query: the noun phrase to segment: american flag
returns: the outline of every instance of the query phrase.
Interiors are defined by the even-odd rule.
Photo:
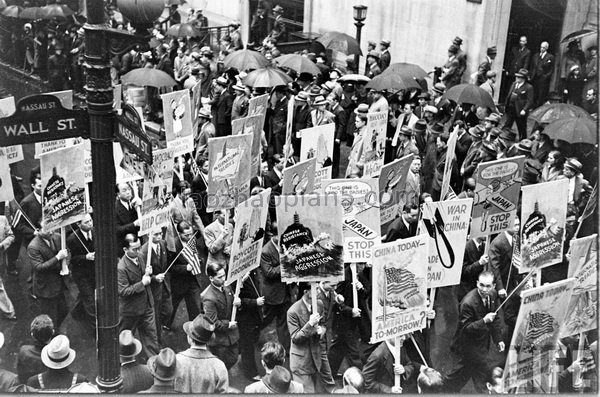
[[[448,187],[448,190],[444,198],[444,201],[449,200],[454,200],[458,199],[458,197],[452,188],[453,187]]]
[[[191,164],[191,172],[193,176],[194,177],[198,176],[200,173],[201,172],[199,167],[195,160],[192,159]]]
[[[20,208],[17,208],[15,212],[12,217],[10,224],[11,228],[14,229],[17,227],[21,220],[24,214]]]
[[[198,254],[197,247],[193,238],[183,247],[181,254],[188,262],[192,266],[192,275],[197,275],[202,273],[201,264]]]
[[[554,331],[554,321],[553,317],[549,314],[544,312],[537,312],[533,313],[530,313],[529,317],[528,328],[525,337],[526,339],[534,341],[542,336],[553,333]]]
[[[414,274],[409,271],[404,269],[390,268],[385,268],[386,284],[386,294],[397,294],[404,291],[408,289],[418,288],[418,287],[414,280],[415,278]]]

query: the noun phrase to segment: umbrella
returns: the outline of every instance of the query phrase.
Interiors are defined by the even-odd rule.
[[[275,59],[279,66],[291,69],[299,73],[308,73],[313,75],[317,75],[321,73],[319,68],[311,60],[304,56],[297,54],[286,54],[280,56]]]
[[[464,103],[474,104],[481,107],[485,107],[495,109],[496,107],[492,97],[483,89],[473,84],[460,84],[450,88],[443,96],[447,99],[452,100],[459,104]]]
[[[376,90],[386,90],[390,91],[409,90],[412,88],[420,89],[421,87],[415,78],[401,76],[393,74],[385,75],[381,74],[376,76],[368,83],[367,82],[366,88],[370,88]]]
[[[41,19],[45,19],[49,20],[54,19],[67,19],[73,15],[74,13],[67,5],[63,4],[53,4],[41,7],[43,12]]]
[[[572,143],[585,143],[593,145],[597,143],[598,127],[595,121],[590,118],[574,117],[575,118],[570,118],[554,121],[547,125],[543,132],[552,139],[557,139]]]
[[[6,7],[7,7],[7,5],[5,1],[6,0],[0,0],[0,9],[2,9]]]
[[[248,50],[238,50],[226,56],[223,61],[223,66],[226,68],[234,68],[240,71],[251,69],[259,69],[267,67],[271,62],[267,59],[260,53],[256,51]]]
[[[42,18],[44,14],[44,10],[40,7],[26,7],[21,12],[20,11],[19,18],[24,19],[35,20],[40,19]]]
[[[123,75],[121,79],[124,84],[131,84],[139,86],[150,86],[158,88],[175,86],[177,83],[170,75],[160,70],[151,68],[136,68]]]
[[[288,76],[288,75],[274,68],[270,67],[265,67],[267,68],[258,69],[251,72],[244,78],[243,83],[254,88],[268,88],[277,86],[286,85],[293,80]]]
[[[547,124],[557,120],[562,120],[562,119],[579,117],[588,118],[592,117],[581,107],[573,105],[561,103],[553,103],[551,104],[546,104],[539,107],[530,113],[529,118],[538,122]]]
[[[170,26],[166,32],[166,34],[172,36],[181,38],[184,37],[198,37],[201,35],[191,24],[187,23],[181,23]]]
[[[564,43],[579,39],[590,35],[597,34],[597,30],[587,29],[583,29],[578,31],[573,32],[566,36],[561,40],[561,43]]]
[[[327,49],[329,49],[344,53],[344,54],[349,55],[353,54],[362,55],[362,50],[361,52],[360,46],[356,39],[344,33],[332,31],[333,32],[328,32],[319,37],[316,41],[321,43]]]
[[[371,79],[368,77],[364,75],[356,74],[346,74],[338,79],[339,82],[357,82],[368,83]]]
[[[384,74],[395,74],[403,76],[406,76],[418,79],[423,79],[427,76],[427,72],[419,66],[415,64],[407,63],[393,63],[381,73]]]
[[[2,15],[6,17],[18,18],[20,13],[23,9],[22,7],[14,5],[12,5],[3,9],[0,13]]]

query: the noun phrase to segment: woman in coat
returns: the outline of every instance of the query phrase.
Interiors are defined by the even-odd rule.
[[[565,162],[565,158],[560,151],[554,150],[549,153],[546,161],[543,166],[541,177],[541,182],[547,182],[557,180],[563,173],[563,166]]]
[[[363,170],[365,161],[364,142],[364,134],[366,130],[368,105],[362,104],[354,110],[356,115],[355,122],[355,128],[354,139],[349,157],[349,162],[346,170],[345,177],[348,178],[352,177],[355,178],[360,178],[363,174]]]

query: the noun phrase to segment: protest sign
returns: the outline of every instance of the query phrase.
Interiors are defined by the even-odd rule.
[[[264,120],[261,115],[257,115],[253,116],[237,119],[232,121],[232,135],[249,134],[252,136],[252,141],[251,160],[252,176],[258,175],[260,169],[261,151],[262,124]]]
[[[161,95],[162,100],[167,147],[175,149],[175,155],[179,155],[191,152],[193,147],[192,114],[191,104],[189,90],[182,90]]]
[[[14,146],[0,147],[0,151],[5,157],[5,161],[9,164],[15,163],[24,160],[23,150],[22,145],[12,145]]]
[[[234,207],[248,198],[251,174],[250,163],[251,165],[251,146],[252,136],[248,134],[239,135],[215,138],[210,138],[208,142],[209,154],[209,163],[207,209],[210,213],[217,209],[226,209]]]
[[[458,137],[457,127],[455,127],[455,130],[451,132],[447,144],[446,157],[445,159],[442,183],[440,194],[441,200],[445,199],[450,189],[451,176],[456,157],[455,150]]]
[[[368,118],[363,142],[365,160],[363,177],[372,177],[379,176],[381,169],[383,165],[386,139],[388,112],[377,112],[373,113],[368,113]]]
[[[338,194],[343,208],[344,262],[355,263],[360,262],[372,263],[371,255],[373,246],[381,244],[381,240],[379,218],[379,199],[378,194],[379,184],[377,178],[348,179],[347,180],[329,179],[323,181],[323,194]]]
[[[342,210],[339,199],[336,195],[325,195],[312,194],[296,196],[275,196],[279,235],[281,279],[285,282],[311,282],[327,280],[334,282],[344,280],[343,253]]]
[[[335,123],[331,123],[301,130],[302,134],[300,156],[300,162],[312,158],[316,158],[315,191],[320,192],[322,180],[331,178],[333,161],[332,163],[334,143]]]
[[[52,95],[58,98],[62,106],[67,109],[73,109],[73,91],[71,90],[62,90],[64,91],[59,91],[44,93],[46,95]]]
[[[408,191],[406,183],[408,173],[413,159],[413,155],[409,155],[385,165],[381,169],[379,180],[379,196],[381,204],[380,209],[381,236],[386,235],[389,226],[396,217],[401,214],[403,206],[408,202],[415,200],[418,204],[419,192]]]
[[[517,208],[520,192],[524,160],[524,156],[519,156],[479,164],[475,174],[476,183],[472,217],[471,237],[486,237],[492,234],[496,234],[513,228],[515,218],[517,214]]]
[[[528,271],[532,269],[538,269],[562,262],[563,250],[565,235],[566,217],[568,198],[569,181],[565,179],[559,180],[522,187],[521,224],[521,271]]]
[[[194,132],[198,131],[198,120],[197,118],[199,110],[202,108],[201,96],[201,82],[197,82],[191,89],[191,107],[192,111],[191,113],[192,123],[192,127]]]
[[[0,150],[0,202],[11,201],[14,197],[13,188],[9,164],[6,158],[6,154]]]
[[[45,223],[45,231],[51,231],[81,220],[85,214],[85,190],[84,167],[84,149],[82,144],[46,153],[41,156],[42,204],[42,218]]]
[[[290,167],[284,168],[283,173],[283,178],[282,195],[287,195],[308,194],[314,192],[315,176],[316,158],[312,158],[298,163]]]
[[[116,180],[117,183],[126,182],[141,179],[142,175],[137,173],[133,167],[129,167],[132,163],[126,160],[124,156],[123,150],[120,143],[114,142],[113,145],[113,157],[115,166]],[[91,150],[90,152],[90,163],[91,161]]]
[[[451,200],[438,202],[424,203],[421,214],[420,227],[421,233],[427,235],[429,239],[429,245],[427,273],[427,288],[434,288],[459,284],[462,270],[464,253],[467,240],[472,203],[472,198],[467,199]]]
[[[42,155],[56,150],[74,146],[79,144],[83,142],[83,138],[66,138],[64,139],[54,140],[50,141],[38,142],[35,143],[35,148],[34,159],[40,159]]]
[[[504,390],[507,392],[527,382],[541,384],[540,379],[535,379],[548,372],[551,363],[554,357],[561,325],[564,320],[573,288],[574,279],[567,279],[527,290],[521,291],[521,303],[506,361],[503,376]]]
[[[284,154],[285,164],[287,164],[288,160],[292,155],[291,153],[292,147],[292,132],[294,124],[293,119],[295,107],[295,97],[292,95],[288,101],[287,109],[286,128],[286,136],[285,140],[284,149],[283,148]]]
[[[561,337],[564,337],[581,333],[597,328],[598,324],[598,288],[597,290],[598,276],[597,266],[598,260],[598,234],[583,238],[571,240],[570,260],[569,262],[568,277],[575,279],[572,295],[569,304],[566,317],[561,332]]]
[[[267,110],[268,108],[269,94],[262,94],[264,95],[257,96],[250,99],[248,103],[248,111],[247,116],[253,116],[260,115],[262,120],[260,124],[261,130],[263,129]]]
[[[16,112],[16,106],[15,101],[13,96],[8,96],[10,97],[2,98],[0,100],[0,118],[8,117],[12,115]]]
[[[235,217],[235,226],[233,234],[233,241],[231,247],[231,252],[226,285],[229,285],[242,277],[250,271],[260,266],[260,260],[265,232],[265,228],[268,211],[271,189],[267,189],[239,204],[236,208]]]
[[[427,296],[426,291],[426,275],[427,269],[423,265],[426,260],[429,242],[425,234],[375,246],[372,250],[373,265],[372,270],[372,306],[372,333],[370,343],[376,343],[420,330],[426,327]]]

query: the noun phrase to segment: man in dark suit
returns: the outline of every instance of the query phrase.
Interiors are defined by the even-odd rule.
[[[437,108],[438,112],[434,117],[434,121],[439,123],[444,124],[450,119],[451,115],[451,104],[448,99],[442,97],[446,90],[446,86],[442,83],[436,83],[431,90],[431,104]]]
[[[511,267],[513,251],[513,236],[520,231],[520,219],[516,217],[513,229],[505,231],[497,235],[490,244],[489,251],[489,261],[487,270],[491,271],[494,275],[494,280],[498,296],[505,298],[509,290],[516,285],[515,280],[518,273],[517,269]],[[511,273],[511,280],[508,280],[509,273]]]
[[[283,155],[279,154],[275,154],[273,157],[273,169],[265,173],[265,186],[272,189],[269,208],[269,216],[271,220],[276,220],[276,216],[275,203],[274,196],[278,196],[281,195],[283,182],[283,169],[285,165],[285,159]]]
[[[283,153],[283,147],[285,143],[287,118],[288,99],[286,95],[286,87],[277,87],[274,89],[273,96],[272,107],[268,109],[267,114],[269,115],[270,125],[270,133],[267,138],[270,147],[272,147],[274,154]]]
[[[231,117],[233,105],[233,96],[227,91],[228,84],[228,80],[221,76],[215,80],[215,83],[213,89],[215,96],[212,102],[211,110],[212,110],[213,123],[215,126],[217,137],[221,137],[231,135],[232,132],[231,127]]]
[[[91,214],[87,213],[79,223],[79,229],[70,235],[67,241],[67,246],[71,254],[71,266],[73,279],[77,286],[79,291],[79,302],[85,314],[85,319],[90,325],[95,326],[96,311],[95,308],[95,249],[93,239],[93,223]]]
[[[168,44],[165,43],[158,46],[156,50],[158,58],[158,62],[155,68],[164,72],[170,75],[170,76],[174,76],[173,65],[168,52],[169,48]]]
[[[332,178],[337,178],[339,174],[340,151],[341,141],[345,137],[347,126],[348,117],[347,113],[340,104],[340,98],[338,94],[333,93],[328,96],[328,100],[330,103],[330,110],[334,115],[335,128],[334,141],[333,163]]]
[[[33,239],[26,250],[32,266],[32,277],[33,281],[32,292],[39,304],[41,313],[48,314],[58,329],[68,313],[67,303],[65,297],[66,286],[61,273],[61,261],[67,258],[68,254],[68,249],[61,249],[61,245],[60,236],[52,232],[48,232],[44,230],[44,224],[42,221],[42,228]]]
[[[472,136],[468,132],[464,122],[459,120],[454,123],[455,127],[458,126],[458,133],[455,150],[457,166],[460,169],[466,157],[468,151],[473,141]]]
[[[396,365],[391,349],[395,349],[395,339],[391,339],[384,342],[381,342],[369,356],[363,368],[363,372],[365,388],[368,393],[378,394],[381,393],[402,393],[417,394],[417,378],[420,372],[421,365],[417,362],[413,362],[408,355],[404,344],[401,349],[400,356],[401,364]],[[395,388],[394,383],[396,373],[401,376],[401,388]]]
[[[239,340],[241,359],[240,365],[244,374],[249,380],[259,375],[256,365],[256,360],[255,347],[259,340],[260,334],[260,329],[264,315],[263,308],[264,310],[265,298],[261,292],[261,287],[258,281],[257,274],[258,270],[252,270],[245,275],[239,282],[243,282],[240,292],[241,305],[240,309],[237,313],[237,320],[239,323],[240,329],[244,330],[244,337]]]
[[[145,264],[139,260],[140,241],[136,235],[127,233],[122,242],[124,254],[118,263],[117,268],[119,303],[119,331],[137,329],[141,340],[146,358],[156,355],[159,350],[154,312],[154,300],[150,286],[151,280],[151,267],[146,268]]]
[[[402,214],[392,222],[388,228],[387,233],[383,242],[389,242],[410,237],[416,235],[416,228],[419,210],[418,205],[414,203],[409,203],[404,206]]]
[[[240,297],[235,297],[230,287],[224,285],[226,276],[226,272],[224,267],[217,263],[211,263],[206,266],[207,275],[209,276],[210,284],[202,293],[202,303],[204,310],[205,316],[209,321],[214,323],[215,328],[214,333],[215,337],[209,341],[208,346],[211,352],[220,359],[222,360],[228,370],[238,361],[240,332],[236,321],[231,321],[233,305],[240,307],[241,303]]]
[[[534,101],[535,107],[542,105],[547,97],[555,63],[554,60],[554,56],[548,52],[549,44],[545,41],[540,44],[540,52],[532,57],[531,72],[532,74],[531,78],[534,90]]]
[[[161,332],[163,324],[169,325],[169,321],[173,309],[171,299],[171,288],[170,279],[165,273],[168,267],[169,263],[167,256],[166,242],[162,238],[162,229],[157,229],[151,232],[149,241],[142,245],[139,252],[139,262],[147,264],[149,263],[152,268],[151,281],[150,285],[154,301],[154,312],[156,323],[157,336],[160,343],[162,340]]]
[[[391,63],[391,55],[389,51],[389,48],[391,44],[390,40],[381,40],[380,43],[381,55],[380,59],[380,63],[381,71],[385,71],[385,69],[389,67]]]
[[[472,127],[468,129],[468,133],[470,136],[472,142],[469,147],[466,154],[463,162],[460,168],[460,174],[463,178],[465,180],[473,175],[480,161],[479,156],[480,149],[483,144],[484,129],[479,125],[478,126]]]
[[[126,234],[133,234],[138,235],[140,223],[137,212],[136,207],[141,205],[141,200],[138,198],[134,198],[131,186],[127,183],[121,183],[117,185],[117,198],[115,206],[116,228],[117,243],[121,244]]]
[[[453,351],[458,354],[459,360],[447,376],[445,384],[448,392],[458,393],[471,377],[477,393],[485,393],[486,387],[486,381],[489,371],[488,357],[490,338],[496,343],[499,351],[503,353],[505,346],[502,337],[502,325],[495,312],[499,306],[494,286],[494,275],[488,271],[484,271],[479,276],[476,288],[470,291],[460,303],[458,328],[452,346]]]
[[[521,36],[519,42],[519,46],[517,49],[516,47],[512,49],[512,60],[509,67],[508,74],[509,72],[509,77],[514,75],[516,73],[521,69],[529,69],[530,64],[531,52],[527,47],[527,36]]]
[[[308,93],[304,91],[300,91],[295,97],[295,104],[293,120],[292,142],[292,146],[294,150],[294,156],[299,158],[301,146],[301,138],[297,138],[297,134],[300,130],[312,127],[311,112],[311,108],[309,104],[309,97]]]
[[[37,230],[40,229],[40,223],[42,219],[42,186],[41,177],[38,168],[31,170],[30,181],[32,192],[28,195],[20,202],[20,206],[27,219],[21,218],[15,230],[17,241],[22,241],[24,246],[27,247],[37,233]]]
[[[505,101],[506,117],[506,121],[502,128],[512,128],[513,123],[516,122],[520,138],[518,140],[525,138],[527,135],[527,117],[534,104],[534,93],[533,88],[528,82],[527,84],[528,73],[527,69],[520,69],[515,75],[516,80],[511,86]]]
[[[287,323],[291,338],[290,357],[290,368],[294,381],[301,383],[304,387],[304,393],[320,393],[331,392],[335,384],[331,372],[326,349],[320,341],[326,331],[325,327],[319,324],[322,318],[320,313],[311,313],[312,309],[310,299],[310,288],[303,291],[302,298],[291,306],[287,313]],[[318,301],[320,308],[319,312],[322,312],[322,301]]]
[[[53,322],[49,316],[45,314],[41,314],[34,318],[30,326],[30,334],[32,338],[33,344],[21,346],[18,354],[16,367],[20,383],[25,384],[30,377],[47,370],[41,359],[41,351],[50,341],[54,335],[55,331]]]
[[[260,270],[261,289],[265,298],[264,316],[263,326],[266,327],[275,319],[275,324],[278,340],[288,352],[290,347],[290,336],[287,324],[287,312],[291,304],[291,299],[290,286],[281,281],[279,248],[278,243],[277,226],[277,222],[272,222],[271,230],[273,234],[272,239],[263,246],[261,255]]]
[[[476,284],[478,275],[487,267],[489,259],[488,255],[485,252],[485,243],[483,238],[479,237],[470,239],[466,243],[460,282],[455,289],[458,302],[460,303],[466,294],[473,289]]]

